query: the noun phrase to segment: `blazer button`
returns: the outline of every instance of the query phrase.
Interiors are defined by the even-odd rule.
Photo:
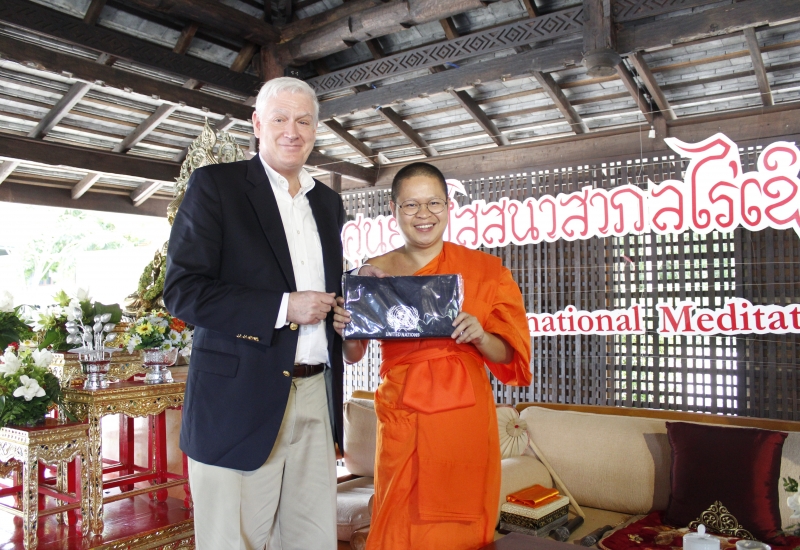
[[[287,371],[283,371],[283,375],[286,377],[290,377],[292,375]]]
[[[294,331],[298,330],[299,327],[297,323],[292,322],[289,326],[290,330]]]

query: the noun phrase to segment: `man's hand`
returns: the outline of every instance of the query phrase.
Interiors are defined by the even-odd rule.
[[[300,291],[291,293],[289,295],[287,311],[287,321],[303,325],[312,325],[324,320],[333,307],[336,305],[335,293],[325,293],[314,291]]]

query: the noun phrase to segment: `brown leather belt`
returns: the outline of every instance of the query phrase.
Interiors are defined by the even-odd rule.
[[[293,370],[293,377],[298,378],[304,378],[313,376],[323,372],[325,365],[323,364],[305,365],[307,364],[295,364]]]

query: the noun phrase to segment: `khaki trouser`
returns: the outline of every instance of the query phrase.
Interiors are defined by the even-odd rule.
[[[197,550],[260,550],[265,547],[270,550],[335,550],[337,546],[336,503],[336,477],[335,454],[328,413],[325,381],[322,373],[312,377],[294,379],[279,434],[268,460],[257,470],[250,472],[212,466],[189,459],[189,476],[193,500],[196,546]]]

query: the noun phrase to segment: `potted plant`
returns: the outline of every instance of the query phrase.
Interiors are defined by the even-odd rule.
[[[188,356],[191,350],[193,331],[183,321],[163,311],[151,311],[129,325],[124,341],[129,354],[141,349],[143,364],[149,371],[145,378],[146,383],[160,383],[172,381],[171,375],[167,367],[174,364],[179,353],[184,356]]]
[[[0,359],[0,425],[25,425],[30,426],[43,421],[45,416],[50,409],[62,404],[62,395],[59,380],[47,369],[52,360],[52,353],[47,350],[19,349],[18,344],[7,347],[4,354]]]

